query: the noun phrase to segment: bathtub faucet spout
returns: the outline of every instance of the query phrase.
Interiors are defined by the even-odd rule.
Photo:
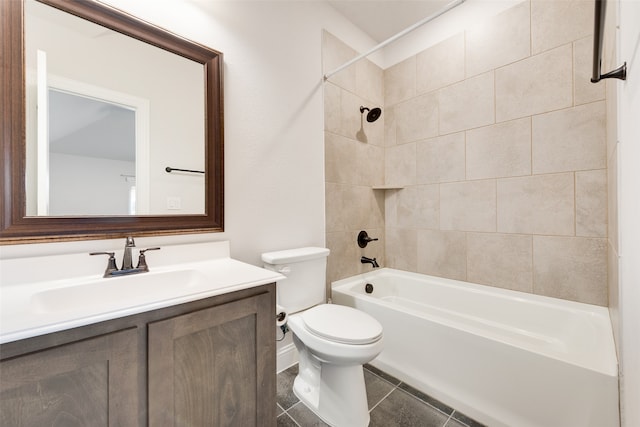
[[[373,268],[378,268],[379,266],[376,260],[376,258],[370,258],[363,256],[361,258],[361,263],[366,264],[366,263],[370,263],[371,264]]]

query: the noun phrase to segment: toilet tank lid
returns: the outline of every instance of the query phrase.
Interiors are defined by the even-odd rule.
[[[282,264],[296,262],[300,262],[328,256],[330,251],[326,248],[314,247],[303,247],[305,248],[300,248],[264,253],[262,255],[263,262],[270,264]]]

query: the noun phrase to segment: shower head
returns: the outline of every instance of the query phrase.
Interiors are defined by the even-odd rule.
[[[382,112],[380,108],[376,108],[370,109],[366,107],[361,106],[360,108],[360,112],[363,113],[366,111],[369,111],[366,118],[368,122],[374,122],[380,117]]]

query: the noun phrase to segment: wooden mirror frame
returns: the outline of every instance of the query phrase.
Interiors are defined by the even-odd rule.
[[[97,1],[43,0],[38,1],[199,63],[204,66],[206,99],[205,118],[205,213],[201,215],[89,216],[65,217],[26,217],[25,171],[26,153],[24,33],[23,20],[24,6],[23,1],[0,1],[0,26],[2,30],[0,65],[0,152],[2,156],[0,178],[2,197],[0,203],[0,244],[9,244],[114,238],[130,235],[134,236],[223,231],[224,201],[224,187],[222,53],[190,41]]]

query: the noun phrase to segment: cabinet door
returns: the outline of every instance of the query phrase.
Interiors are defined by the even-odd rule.
[[[149,324],[148,334],[149,344],[149,427],[166,426],[275,426],[275,332],[273,316],[275,312],[271,293],[266,293]]]
[[[138,359],[137,332],[134,328],[121,331],[36,352],[6,360],[0,363],[0,425],[16,427],[29,426],[92,427],[109,426],[138,426]]]

